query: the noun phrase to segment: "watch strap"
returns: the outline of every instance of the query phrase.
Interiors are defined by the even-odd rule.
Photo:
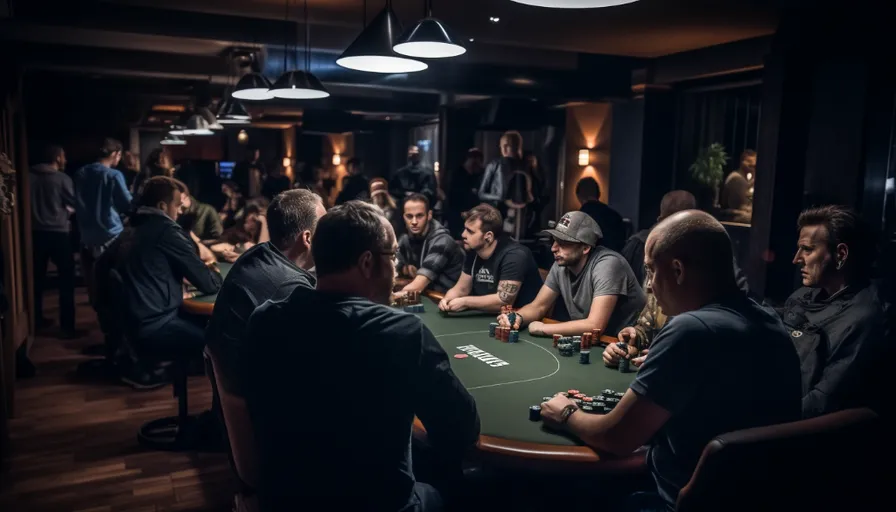
[[[561,415],[561,424],[566,424],[569,418],[572,414],[578,410],[577,406],[573,404],[569,404],[562,410]]]

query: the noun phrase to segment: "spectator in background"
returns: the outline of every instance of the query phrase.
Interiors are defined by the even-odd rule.
[[[502,215],[506,214],[507,208],[505,201],[513,195],[510,189],[510,180],[517,171],[525,172],[522,157],[522,136],[517,131],[509,131],[504,133],[500,140],[501,157],[489,163],[486,167],[478,193],[479,200],[498,208]]]
[[[123,230],[122,215],[131,209],[132,197],[122,174],[113,168],[120,162],[122,154],[122,143],[114,139],[106,138],[99,150],[100,156],[98,160],[81,168],[75,172],[73,181],[75,188],[75,206],[82,243],[81,260],[82,272],[87,286],[91,304],[94,305],[95,289],[93,266],[98,258]]]
[[[265,167],[261,160],[261,151],[257,148],[249,148],[248,157],[245,161],[241,162],[235,166],[232,177],[247,198],[252,199],[262,195],[262,186],[266,171]]]
[[[604,235],[603,242],[604,246],[618,252],[622,251],[626,232],[624,223],[620,214],[600,200],[601,196],[601,190],[597,181],[591,177],[584,177],[576,184],[576,195],[581,204],[580,210],[591,216],[599,225]]]
[[[461,217],[462,213],[471,209],[479,204],[478,192],[483,177],[484,165],[484,157],[482,151],[477,148],[470,148],[467,153],[463,166],[449,176],[446,218],[448,225],[453,237],[458,239],[463,231],[463,221]]]
[[[389,192],[396,201],[403,202],[406,197],[412,194],[417,193],[424,195],[432,206],[436,203],[438,186],[433,170],[421,164],[420,149],[416,146],[410,146],[408,150],[408,165],[398,170],[394,175],[389,183]]]
[[[270,240],[269,233],[267,226],[266,211],[269,203],[262,198],[248,201],[243,211],[243,215],[237,221],[236,225],[226,229],[216,243],[209,247],[214,254],[228,262],[234,262],[240,254],[257,244],[266,242]]]
[[[369,196],[369,180],[363,173],[363,168],[362,161],[358,158],[350,158],[346,164],[347,175],[343,177],[341,190],[335,201],[336,206],[351,200],[359,200],[366,201]]]
[[[647,238],[654,226],[652,226],[636,233],[627,240],[621,253],[631,267],[639,283],[644,283],[644,251]],[[660,222],[677,212],[687,210],[697,209],[696,199],[690,192],[682,190],[674,190],[665,194],[661,201],[660,214],[656,222]]]
[[[540,228],[541,222],[541,215],[544,209],[550,202],[553,191],[548,178],[548,174],[541,165],[537,155],[530,151],[524,153],[524,161],[526,168],[526,174],[530,176],[534,198],[526,213],[526,233],[532,233]]]
[[[224,230],[234,226],[239,218],[241,218],[246,202],[238,185],[233,181],[227,180],[221,186],[221,190],[225,197],[225,203],[219,214]]]
[[[130,151],[125,151],[123,155],[119,166],[119,170],[123,175],[127,185],[132,194],[136,192],[134,185],[135,181],[140,173],[140,168],[138,156]]]
[[[400,236],[405,230],[401,216],[394,198],[388,193],[388,182],[382,178],[376,178],[371,181],[369,186],[371,202],[380,208],[387,219],[393,227],[394,232]]]
[[[31,198],[34,269],[34,308],[36,325],[40,328],[49,325],[49,320],[43,317],[43,303],[42,299],[47,275],[47,263],[52,260],[58,273],[60,327],[64,338],[73,338],[81,335],[75,329],[75,304],[74,300],[75,268],[70,236],[70,215],[74,211],[75,201],[72,180],[65,172],[66,159],[64,149],[58,146],[49,146],[44,151],[40,163],[32,167],[29,174]]]
[[[726,178],[719,196],[719,204],[722,209],[721,216],[725,220],[750,224],[752,215],[752,206],[757,154],[754,150],[748,149],[742,153],[738,169],[729,174]]]
[[[281,166],[277,166],[273,168],[265,179],[262,188],[262,193],[263,197],[270,201],[279,194],[292,188],[292,184],[283,167]]]
[[[160,147],[152,150],[147,157],[143,170],[137,175],[132,186],[132,190],[137,198],[141,194],[144,182],[149,179],[156,176],[162,176],[173,177],[174,173],[174,166],[169,153],[165,148]]]
[[[199,201],[190,195],[189,190],[184,185],[183,202],[184,211],[177,219],[178,224],[186,231],[195,234],[198,239],[204,242],[216,240],[223,235],[223,227],[222,222],[218,214],[212,206]]]

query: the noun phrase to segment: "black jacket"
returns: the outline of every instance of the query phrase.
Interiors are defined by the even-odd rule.
[[[411,193],[419,193],[427,197],[431,208],[436,204],[438,186],[434,172],[430,169],[420,164],[405,166],[397,171],[389,182],[389,193],[393,196],[400,206],[402,205],[405,197]]]
[[[131,219],[131,226],[123,232],[110,250],[115,250],[114,265],[123,279],[128,331],[139,338],[150,336],[176,315],[183,302],[183,280],[186,279],[201,292],[207,294],[215,293],[221,288],[222,278],[219,273],[208,268],[199,257],[195,245],[183,229],[161,211],[150,208],[139,208]]]
[[[876,385],[877,364],[886,349],[886,323],[882,304],[874,287],[869,284],[848,288],[828,298],[820,298],[822,289],[801,288],[792,294],[778,311],[791,336],[800,357],[803,382],[803,417],[813,417],[848,408],[865,406],[878,407],[884,391]]]
[[[351,200],[367,200],[369,196],[369,181],[367,177],[361,174],[347,175],[343,180],[342,185],[342,189],[336,199],[334,204],[339,205]]]

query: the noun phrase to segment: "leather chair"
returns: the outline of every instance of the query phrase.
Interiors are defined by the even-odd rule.
[[[258,480],[258,466],[253,427],[245,399],[228,391],[223,385],[215,358],[211,350],[206,348],[204,353],[206,360],[211,367],[215,388],[220,404],[231,452],[232,463],[237,476],[241,484],[240,492],[235,496],[236,512],[254,512],[259,510],[257,499],[255,492]]]
[[[882,493],[885,476],[889,476],[892,459],[882,456],[880,447],[889,445],[889,440],[882,436],[884,428],[876,413],[869,409],[850,409],[815,418],[790,423],[737,431],[716,437],[705,448],[691,479],[678,495],[677,508],[680,512],[719,511],[751,511],[878,510],[884,502]]]
[[[154,360],[161,363],[170,362],[169,371],[173,381],[173,393],[178,402],[178,416],[162,418],[150,421],[141,426],[138,431],[138,443],[147,448],[168,451],[182,451],[194,449],[198,443],[196,419],[188,414],[187,381],[189,361],[177,358],[170,358],[140,346],[126,328],[121,331],[124,336],[124,341],[142,360]],[[109,311],[121,320],[127,317],[123,308],[125,295],[123,278],[117,270],[111,269],[108,275]]]

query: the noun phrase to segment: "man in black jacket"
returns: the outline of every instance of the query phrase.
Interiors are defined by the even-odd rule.
[[[576,184],[576,195],[581,204],[581,210],[591,216],[598,224],[604,234],[602,244],[606,247],[618,252],[622,251],[626,230],[624,222],[620,214],[606,204],[600,201],[601,191],[598,181],[591,177],[584,177]]]
[[[450,368],[448,357],[426,325],[416,316],[389,307],[398,249],[392,226],[373,205],[352,201],[330,210],[319,222],[311,244],[318,277],[317,290],[298,286],[285,301],[267,301],[252,314],[244,337],[253,341],[247,345],[247,403],[257,435],[259,460],[259,496],[263,511],[293,510],[301,503],[328,503],[331,510],[348,510],[421,512],[440,509],[440,496],[431,486],[417,482],[411,466],[412,425],[415,415],[425,426],[429,443],[437,453],[458,456],[474,444],[479,437],[479,420],[475,402]],[[338,396],[359,397],[348,401],[361,405],[348,421],[342,421]],[[310,408],[324,407],[323,411],[309,418]],[[295,407],[297,400],[316,405]]]
[[[346,164],[346,170],[347,174],[342,178],[342,188],[335,201],[335,205],[339,205],[351,200],[367,200],[369,197],[369,179],[364,175],[363,170],[362,161],[358,158],[350,158]]]
[[[147,180],[137,209],[131,220],[131,226],[117,241],[115,266],[121,276],[124,287],[124,307],[127,312],[126,327],[139,347],[165,355],[182,354],[188,357],[200,354],[204,346],[204,332],[202,327],[178,316],[184,295],[183,283],[186,279],[204,294],[216,293],[223,282],[220,273],[207,267],[197,254],[197,248],[188,235],[175,221],[183,208],[183,198],[179,185],[174,179],[158,176]]]
[[[401,203],[408,196],[414,193],[419,193],[425,195],[432,206],[437,199],[438,184],[433,170],[427,167],[421,163],[420,149],[416,146],[411,146],[408,150],[408,165],[398,170],[389,181],[389,192],[397,202]]]

